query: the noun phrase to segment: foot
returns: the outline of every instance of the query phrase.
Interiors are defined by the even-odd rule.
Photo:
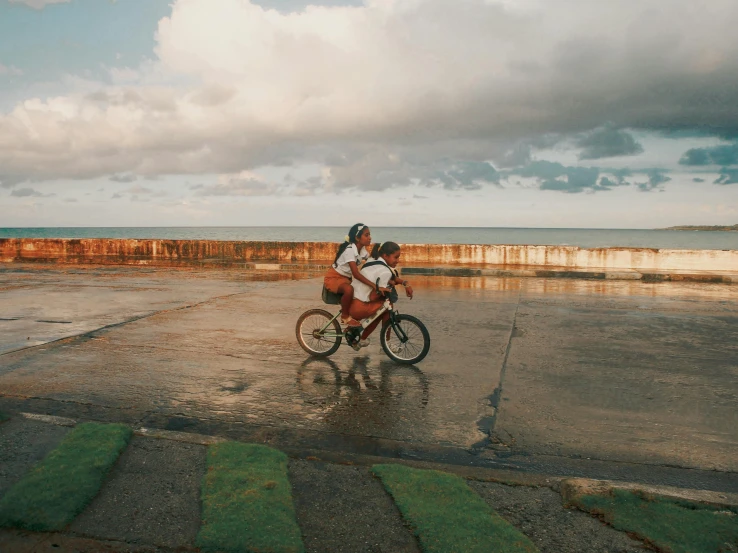
[[[361,348],[366,347],[370,345],[371,341],[370,337],[359,341],[359,344]]]
[[[353,318],[353,317],[346,317],[348,318],[341,317],[341,324],[344,326],[352,326],[356,327],[361,326],[361,323]]]

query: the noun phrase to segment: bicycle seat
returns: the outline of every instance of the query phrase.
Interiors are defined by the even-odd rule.
[[[322,299],[324,303],[332,305],[339,305],[341,301],[342,294],[339,294],[328,291],[324,284],[322,292]]]

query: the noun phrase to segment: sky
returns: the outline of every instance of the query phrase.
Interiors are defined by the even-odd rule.
[[[348,226],[359,220],[378,226],[445,226],[623,228],[738,224],[738,32],[738,2],[731,0],[205,0],[0,0],[0,227],[101,226]]]

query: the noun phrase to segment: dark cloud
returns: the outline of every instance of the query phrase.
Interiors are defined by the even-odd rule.
[[[557,178],[566,174],[566,167],[557,162],[553,162],[542,160],[535,161],[511,173],[524,177],[535,177],[546,180]]]
[[[722,168],[720,176],[713,182],[716,184],[727,185],[734,184],[738,184],[738,169],[726,168]]]
[[[635,183],[637,187],[640,191],[647,192],[655,190],[663,190],[663,184],[672,180],[671,178],[664,174],[663,170],[655,169],[650,169],[645,171],[646,175],[650,178],[647,182],[641,182]]]
[[[693,182],[700,183],[705,182],[705,179],[696,177],[694,179],[693,177]]]
[[[436,171],[435,175],[431,175],[431,181],[436,180],[442,184],[445,189],[452,190],[457,190],[461,189],[470,190],[478,190],[485,184],[499,184],[500,176],[499,172],[490,164],[486,162],[464,161],[454,162],[451,167],[445,170]]]
[[[594,131],[585,135],[574,143],[578,147],[583,148],[579,155],[579,160],[594,159],[622,156],[630,156],[639,154],[644,151],[642,145],[636,141],[632,135],[625,131],[609,126]]]
[[[24,177],[21,177],[13,175],[4,175],[0,174],[0,188],[11,188],[28,180]]]
[[[559,191],[567,193],[578,193],[588,190],[595,191],[608,190],[615,184],[608,179],[602,184],[597,181],[600,174],[600,169],[587,167],[573,167],[565,166],[557,162],[543,161],[535,161],[522,168],[508,172],[508,175],[515,175],[523,177],[538,179],[540,190],[546,190]]]
[[[683,165],[694,166],[716,165],[725,166],[738,165],[738,143],[735,144],[719,146],[708,148],[694,148],[687,151],[678,162]]]
[[[665,173],[664,169],[653,168],[634,171],[630,169],[618,169],[591,167],[577,167],[565,166],[557,162],[543,161],[535,161],[524,167],[502,173],[503,177],[517,176],[537,179],[540,189],[572,193],[607,191],[617,187],[633,185],[643,191],[661,189],[661,185],[671,180]],[[631,177],[640,174],[648,176],[648,182],[634,182]]]
[[[602,177],[601,177],[598,184],[601,189],[606,190],[608,190],[619,185],[619,183],[610,179],[610,178],[604,176]]]
[[[556,190],[568,193],[578,193],[588,189],[593,191],[602,190],[609,190],[609,188],[604,188],[599,185],[597,181],[599,174],[599,169],[595,168],[575,167],[566,167],[566,180],[556,179],[552,179],[544,180],[540,186],[540,190]]]
[[[31,188],[22,188],[16,189],[11,191],[10,195],[14,197],[45,197],[45,195]]]
[[[517,175],[522,177],[539,179],[539,189],[575,193],[581,192],[586,189],[597,190],[603,190],[597,182],[600,172],[598,168],[568,167],[556,162],[539,160],[531,163],[519,169],[508,172],[509,175]]]
[[[129,173],[120,174],[112,175],[109,179],[110,181],[122,183],[129,183],[133,182],[137,180],[137,175]]]

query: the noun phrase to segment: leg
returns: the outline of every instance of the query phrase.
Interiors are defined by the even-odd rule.
[[[363,332],[361,336],[361,340],[366,340],[372,332],[373,332],[380,322],[386,323],[389,319],[389,312],[385,312],[381,317],[379,317],[368,326],[366,328]]]
[[[341,318],[344,323],[349,319],[350,308],[352,303],[354,290],[352,286],[344,283],[340,286],[338,290],[342,294],[341,299]]]

